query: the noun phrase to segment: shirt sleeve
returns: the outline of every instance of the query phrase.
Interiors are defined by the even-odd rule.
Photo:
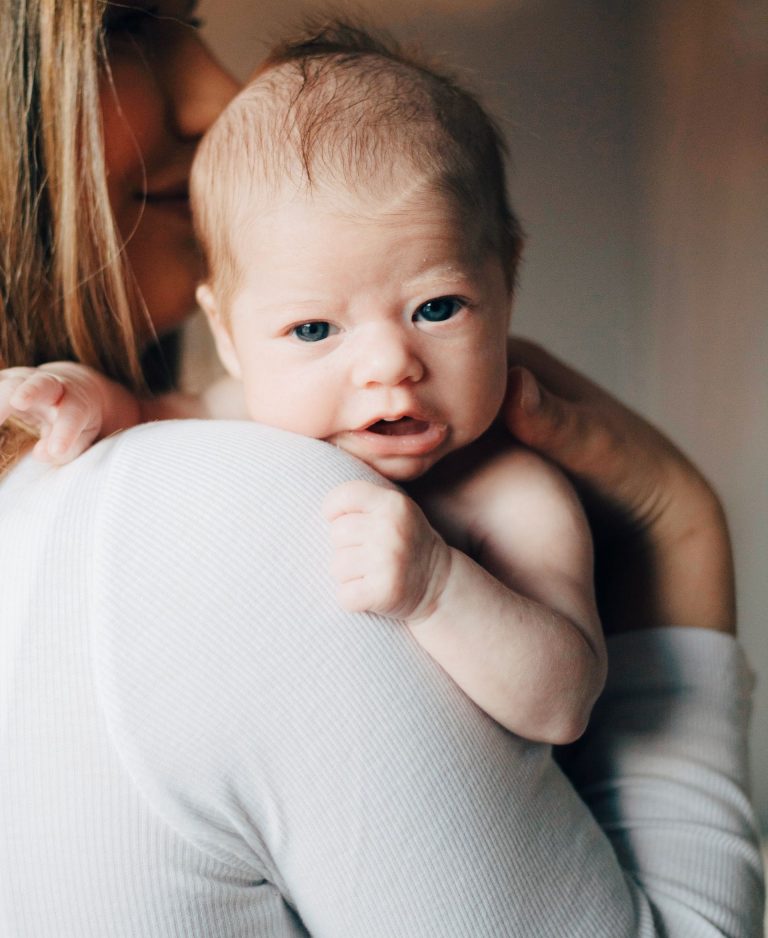
[[[754,679],[739,645],[729,634],[686,628],[666,628],[614,636],[609,642],[610,664],[606,689],[593,714],[588,733],[565,758],[569,775],[609,840],[633,889],[651,904],[661,935],[762,935],[764,889],[758,830],[749,801],[747,736]]]
[[[314,938],[481,938],[537,935],[570,938],[758,934],[759,862],[745,786],[743,751],[749,683],[735,643],[721,635],[718,647],[693,631],[675,646],[679,680],[626,683],[615,723],[608,704],[574,763],[574,780],[594,815],[552,759],[550,750],[508,734],[472,704],[397,622],[339,610],[327,570],[330,549],[318,506],[327,490],[351,478],[376,478],[365,466],[325,444],[248,424],[187,422],[136,428],[120,442],[99,524],[94,601],[99,604],[96,667],[103,709],[116,750],[144,799],[192,845],[226,865],[245,882],[268,879]],[[636,639],[654,662],[674,650],[650,634]],[[632,712],[681,714],[636,730]],[[681,831],[671,863],[666,827]],[[633,653],[616,666],[633,675]],[[685,669],[689,658],[712,665],[707,667]],[[710,744],[730,739],[716,756]]]

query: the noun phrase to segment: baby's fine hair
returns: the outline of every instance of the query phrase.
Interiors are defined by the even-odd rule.
[[[390,37],[371,33],[355,25],[334,20],[275,47],[246,88],[228,106],[202,140],[192,171],[192,203],[198,235],[204,250],[209,280],[222,298],[237,284],[237,244],[248,236],[244,224],[260,204],[267,206],[275,196],[344,190],[373,198],[436,192],[446,196],[478,254],[499,256],[513,285],[522,243],[521,229],[507,199],[505,171],[505,146],[499,129],[474,96],[453,79],[405,52]]]

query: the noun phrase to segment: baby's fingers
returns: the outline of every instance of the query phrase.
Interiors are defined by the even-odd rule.
[[[26,413],[32,413],[42,417],[48,417],[48,408],[56,406],[63,397],[65,390],[63,382],[55,375],[45,371],[36,371],[18,383],[10,397],[9,402],[13,409]]]
[[[343,515],[358,513],[364,513],[372,511],[393,494],[391,490],[364,480],[356,480],[344,483],[331,490],[324,499],[321,510],[326,520],[333,522]]]
[[[61,465],[72,460],[86,449],[96,437],[99,427],[93,407],[79,395],[69,392],[64,382],[57,375],[44,371],[37,371],[17,382],[9,398],[11,413],[18,414],[24,421],[37,428],[40,438],[32,453],[39,459]]]
[[[0,380],[0,423],[11,417],[17,417],[27,426],[43,435],[55,419],[56,407],[64,392],[64,387],[61,381],[53,375],[26,368],[5,369]]]
[[[349,547],[359,546],[377,539],[379,525],[375,524],[375,518],[366,513],[355,512],[339,515],[330,523],[330,542],[332,547],[337,550]]]
[[[73,402],[69,405],[66,399],[60,407],[55,422],[47,435],[40,442],[46,444],[46,452],[48,460],[59,465],[73,460],[90,446],[98,435],[99,425],[93,421],[92,415],[83,409],[82,404]]]
[[[332,579],[339,585],[364,578],[370,570],[370,563],[363,549],[358,546],[338,549],[332,555],[329,568]]]
[[[371,590],[367,577],[354,578],[338,584],[336,594],[339,605],[348,612],[354,613],[374,611],[375,603],[375,595]]]
[[[336,585],[336,596],[341,607],[350,612],[374,611],[387,615],[389,595],[379,569],[371,565],[371,559],[366,550],[360,547],[351,547],[334,552],[330,566],[330,573]]]
[[[31,375],[35,373],[34,369],[21,367],[6,369],[0,371],[0,424],[14,414],[14,408],[11,401],[17,391]]]

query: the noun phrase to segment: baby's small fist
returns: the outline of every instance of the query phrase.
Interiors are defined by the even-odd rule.
[[[333,550],[331,573],[336,582],[339,602],[347,611],[369,611],[396,618],[415,619],[427,614],[442,593],[450,560],[447,546],[429,524],[418,506],[403,493],[364,481],[355,481],[338,486],[325,499],[322,512],[331,524],[331,543]]]

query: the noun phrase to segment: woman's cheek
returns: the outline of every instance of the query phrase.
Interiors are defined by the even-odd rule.
[[[116,57],[111,64],[111,82],[106,78],[102,80],[100,97],[107,182],[110,204],[123,237],[127,237],[136,225],[141,209],[141,201],[148,169],[152,165],[154,152],[162,139],[165,123],[161,96],[145,65]]]

